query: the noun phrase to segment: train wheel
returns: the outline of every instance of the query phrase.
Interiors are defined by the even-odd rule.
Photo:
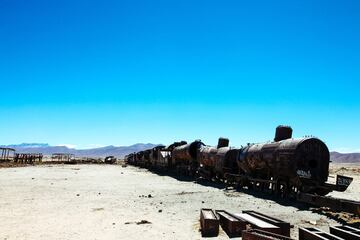
[[[289,194],[289,190],[288,185],[286,182],[281,182],[280,187],[281,187],[281,191],[280,195],[282,198],[286,198]]]
[[[277,179],[275,185],[275,194],[283,198],[284,198],[288,195],[289,191],[289,187],[286,181],[279,179]]]
[[[237,182],[236,187],[235,187],[237,191],[241,191],[244,185],[243,182],[243,180],[241,180]]]

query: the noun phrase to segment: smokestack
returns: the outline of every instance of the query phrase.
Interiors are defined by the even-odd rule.
[[[228,147],[229,145],[229,139],[220,137],[218,141],[218,143],[217,148]]]
[[[275,137],[274,141],[276,142],[292,138],[292,128],[289,126],[279,125],[276,129]]]

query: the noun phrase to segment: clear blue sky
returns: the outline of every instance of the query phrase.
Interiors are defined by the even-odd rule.
[[[265,141],[273,138],[275,127],[279,124],[289,124],[294,128],[294,136],[314,135],[324,140],[331,150],[350,151],[360,151],[360,94],[360,1],[237,1],[133,1],[32,1],[0,0],[0,145],[27,142],[44,142],[54,145],[68,144],[83,148],[105,145],[127,145],[138,142],[170,143],[176,140],[192,140],[200,138],[207,144],[215,144],[219,136],[229,137],[232,145],[237,146],[251,142]]]

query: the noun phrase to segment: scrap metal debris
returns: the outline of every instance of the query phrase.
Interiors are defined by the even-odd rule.
[[[346,212],[335,212],[328,208],[324,207],[319,207],[321,208],[312,208],[310,209],[312,212],[321,214],[326,216],[330,218],[335,220],[340,223],[360,228],[360,216],[358,215]]]
[[[147,220],[140,220],[142,221],[134,222],[127,222],[123,223],[126,225],[131,224],[143,225],[144,224],[153,224],[149,221]]]

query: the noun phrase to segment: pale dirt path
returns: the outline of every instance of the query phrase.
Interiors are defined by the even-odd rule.
[[[313,226],[305,221],[317,221],[317,226],[326,230],[329,223],[333,225],[335,222],[323,216],[289,206],[282,206],[270,200],[260,199],[244,193],[228,192],[218,188],[205,186],[191,182],[180,181],[167,176],[160,176],[143,169],[139,169],[132,167],[123,168],[118,165],[53,165],[16,168],[8,168],[0,169],[0,240],[7,239],[32,239],[36,240],[63,239],[148,239],[200,239],[199,226],[199,210],[203,207],[217,209],[223,209],[233,212],[239,212],[243,210],[258,210],[290,222],[296,226]],[[151,224],[136,225],[140,220],[148,220]],[[219,239],[228,239],[227,235],[221,231]],[[297,237],[297,227],[292,230],[292,237]],[[151,198],[146,197],[151,194]]]

